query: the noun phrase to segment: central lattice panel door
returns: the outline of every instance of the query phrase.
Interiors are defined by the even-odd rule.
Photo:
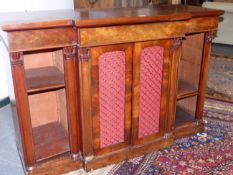
[[[160,40],[156,41],[144,42],[139,42],[135,44],[134,49],[133,72],[133,118],[132,122],[133,132],[133,144],[142,144],[146,142],[155,140],[158,138],[163,136],[165,131],[165,124],[167,112],[166,108],[167,104],[168,92],[168,84],[170,48],[171,43],[170,40]]]
[[[91,69],[91,74],[92,80],[91,80],[92,115],[93,135],[93,139],[94,154],[96,155],[114,151],[128,146],[130,143],[131,115],[131,111],[132,75],[132,58],[133,48],[131,44],[122,44],[118,45],[104,46],[99,47],[95,47],[91,49],[92,64]]]

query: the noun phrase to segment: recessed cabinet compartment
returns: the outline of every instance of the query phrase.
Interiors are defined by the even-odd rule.
[[[42,53],[28,54],[24,55],[24,61],[26,80],[27,87],[27,91],[29,94],[42,92],[44,91],[60,89],[65,87],[64,78],[64,69],[63,62],[62,53],[61,49],[56,51]]]
[[[56,91],[37,94],[29,96],[29,103],[31,118],[33,135],[33,139],[35,147],[35,152],[36,160],[40,160],[62,153],[69,151],[68,128],[66,107],[65,92],[64,88],[60,90]]]
[[[175,128],[178,128],[184,126],[189,126],[186,124],[191,124],[195,121],[196,117],[197,103],[197,99],[199,92],[199,84],[201,73],[201,69],[203,56],[204,38],[204,33],[200,33],[196,34],[190,34],[186,36],[185,40],[183,40],[182,49],[182,54],[179,66],[178,83],[178,90],[176,107]]]
[[[57,67],[53,66],[48,66],[46,67],[38,68],[34,68],[26,70],[26,81],[29,95],[30,94],[35,93],[37,92],[56,89],[63,88],[65,87],[64,80],[64,76],[63,74]]]
[[[180,100],[177,102],[176,113],[175,127],[178,127],[184,124],[188,123],[193,122],[195,121],[195,117],[196,107],[197,97],[195,96],[193,97],[187,98]]]
[[[69,144],[68,127],[67,118],[67,114],[66,95],[65,88],[64,71],[62,50],[57,50],[55,51],[41,53],[25,54],[24,58],[25,76],[28,96],[32,130],[34,149],[36,162],[44,159],[70,151]]]
[[[201,67],[202,61],[202,53],[204,41],[204,34],[202,33],[200,34],[195,34],[187,35],[185,40],[183,40],[182,49],[182,55],[179,67],[179,73],[178,90],[178,94],[177,98],[178,100],[184,98],[197,95],[198,93],[198,88],[199,84]]]

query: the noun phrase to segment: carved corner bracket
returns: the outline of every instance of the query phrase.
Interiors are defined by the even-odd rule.
[[[212,41],[215,36],[216,31],[208,31],[210,32],[206,32],[205,35],[205,43],[209,43],[212,42]]]
[[[76,46],[67,46],[69,47],[64,47],[63,49],[63,53],[64,59],[68,60],[69,59],[75,59],[77,51],[76,53]]]
[[[175,49],[179,48],[182,44],[182,38],[175,38],[172,40],[171,53],[173,53]]]
[[[88,48],[80,48],[79,51],[80,60],[81,62],[86,61],[88,61],[90,58],[90,49]]]
[[[24,65],[23,58],[23,53],[21,52],[11,52],[10,55],[11,65],[14,66],[23,66]]]

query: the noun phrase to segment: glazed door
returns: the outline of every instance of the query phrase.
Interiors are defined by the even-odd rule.
[[[141,42],[135,43],[134,49],[133,70],[133,117],[132,122],[133,144],[142,144],[156,139],[163,136],[165,132],[165,125],[167,113],[168,99],[169,66],[171,40],[159,40],[157,41]]]
[[[90,49],[90,55],[92,60],[91,65],[91,109],[93,132],[93,139],[94,155],[102,154],[114,151],[128,146],[130,142],[131,116],[131,102],[132,80],[132,56],[133,48],[131,44],[122,44],[118,45],[114,45],[106,46],[94,47]]]

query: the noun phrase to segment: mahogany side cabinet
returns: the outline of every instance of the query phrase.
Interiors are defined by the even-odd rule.
[[[172,145],[175,139],[204,131],[203,111],[208,63],[210,58],[211,42],[218,25],[218,17],[224,13],[220,10],[212,10],[199,7],[176,5],[162,5],[149,7],[82,10],[67,10],[40,12],[29,12],[0,14],[0,19],[4,19],[2,26],[2,35],[8,34],[5,40],[7,55],[5,59],[9,77],[10,97],[18,149],[26,172],[34,174],[59,174],[83,167],[87,171],[125,160]]]

